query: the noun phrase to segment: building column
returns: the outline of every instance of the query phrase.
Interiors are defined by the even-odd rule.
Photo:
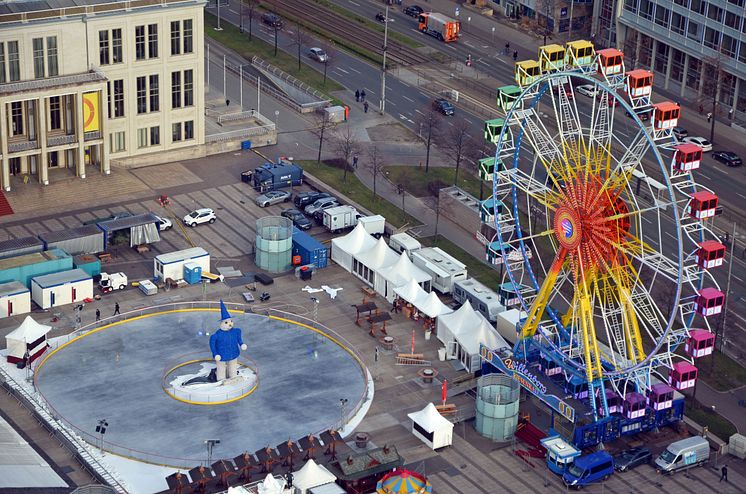
[[[655,64],[657,52],[657,40],[654,38],[652,38],[652,42],[650,58],[650,71],[654,73],[655,71]]]
[[[668,90],[669,86],[670,79],[672,67],[672,63],[673,55],[674,48],[670,45],[668,45],[668,55],[665,74],[664,86],[664,90]]]
[[[38,131],[37,136],[40,148],[40,162],[38,168],[38,172],[39,182],[44,185],[49,185],[48,172],[47,139],[47,128],[46,124],[47,118],[47,111],[46,98],[42,98],[37,99],[38,127]]]
[[[82,179],[86,179],[85,159],[85,155],[84,151],[85,147],[84,133],[83,124],[84,124],[82,116],[80,113],[83,107],[82,92],[75,92],[74,99],[74,109],[73,114],[76,139],[78,143],[77,151],[76,170],[76,175]]]
[[[100,162],[100,168],[101,172],[108,176],[111,172],[110,163],[110,138],[107,129],[108,119],[105,110],[105,106],[106,100],[105,96],[106,90],[106,85],[104,83],[98,91],[99,96],[100,120],[100,126],[102,139]],[[161,136],[162,140],[164,135],[162,132]]]
[[[737,109],[740,86],[741,81],[740,77],[736,76],[736,79],[734,87],[733,102],[731,107],[733,111],[731,114],[731,122],[735,120],[735,116]]]
[[[2,155],[2,165],[1,172],[2,176],[0,181],[5,191],[11,191],[10,182],[9,162],[8,153],[8,140],[7,111],[7,103],[3,100],[0,104],[0,136],[2,137],[0,140],[0,152]]]
[[[703,93],[703,89],[705,77],[705,69],[704,71],[705,64],[703,60],[699,58],[699,83],[697,93],[698,98],[701,98]],[[719,90],[719,84],[717,88]]]
[[[683,52],[685,56],[683,70],[682,75],[682,79],[680,93],[680,98],[684,98],[687,86],[687,78],[689,62],[689,55],[685,52]]]

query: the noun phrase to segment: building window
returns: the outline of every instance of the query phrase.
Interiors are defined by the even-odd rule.
[[[193,70],[189,69],[184,71],[184,106],[193,106],[194,102],[193,97]]]
[[[636,14],[638,11],[638,0],[625,0],[624,6],[625,10],[627,10],[631,12]]]
[[[655,65],[654,70],[660,73],[664,73],[665,74],[668,63],[669,51],[669,46],[664,43],[658,42],[656,50],[657,52],[655,57],[654,64]]]
[[[690,3],[690,10],[703,15],[705,14],[707,3],[701,0],[691,0]]]
[[[669,23],[671,11],[668,9],[658,5],[655,12],[655,23],[662,26],[667,27]]]
[[[112,33],[112,63],[123,63],[124,61],[123,57],[122,34],[122,29],[113,29],[111,35]]]
[[[111,82],[107,80],[107,118],[112,118],[112,110],[111,103],[112,99],[111,97],[112,93]]]
[[[725,16],[725,25],[731,28],[738,30],[741,28],[742,17],[741,17],[734,13],[730,11],[726,11]]]
[[[700,60],[694,57],[689,57],[688,70],[686,76],[686,85],[690,88],[696,91],[699,89],[700,81]]]
[[[181,52],[181,45],[180,22],[178,21],[173,21],[170,23],[171,35],[171,55],[179,55]]]
[[[99,31],[99,59],[100,65],[107,65],[110,63],[109,52],[109,34],[108,30]]]
[[[45,74],[44,67],[45,69],[44,56],[44,38],[34,38],[32,41],[33,52],[33,56],[34,78],[44,78]]]
[[[158,58],[158,24],[149,24],[148,27],[148,58]]]
[[[709,4],[707,12],[707,17],[718,22],[723,22],[723,9],[712,4]]]
[[[720,43],[720,38],[721,32],[710,27],[706,27],[705,32],[704,41],[704,45],[710,48],[718,50]]]
[[[59,96],[49,97],[50,119],[50,130],[61,130],[61,102]]]
[[[159,78],[158,74],[149,76],[149,88],[150,110],[151,112],[155,112],[159,111]]]
[[[125,113],[124,106],[124,87],[123,80],[114,80],[113,83],[114,93],[113,98],[114,114],[114,118],[124,117]]]
[[[741,43],[740,41],[740,47],[738,59],[739,62],[746,63],[746,42],[742,41]],[[743,84],[740,86],[746,88],[746,84]]]
[[[136,87],[137,109],[137,113],[140,114],[147,113],[147,95],[146,76],[141,76],[136,78]]]
[[[5,52],[5,43],[0,41],[0,83],[6,83],[6,73]]]
[[[743,1],[745,0],[728,0],[728,4],[729,3],[739,6],[737,7],[743,7],[745,2]]]
[[[738,44],[736,40],[732,37],[724,34],[722,35],[721,52],[722,53],[731,58],[735,58]]]
[[[184,139],[186,140],[190,140],[194,138],[194,122],[192,121],[185,121],[184,124]]]
[[[12,127],[11,132],[12,136],[24,135],[23,111],[23,102],[11,102],[11,125]]]
[[[680,83],[683,81],[683,74],[685,59],[685,55],[682,51],[672,48],[672,60],[670,77],[673,80]]]
[[[115,132],[111,134],[111,140],[110,145],[112,152],[121,152],[126,150],[126,146],[125,131],[118,131],[120,132]]]
[[[655,4],[649,0],[640,0],[640,8],[639,15],[645,19],[651,20],[653,16],[653,11]]]
[[[17,41],[9,41],[7,45],[8,45],[8,55],[9,77],[9,81],[11,82],[20,81],[20,73],[19,50]]]
[[[690,19],[687,26],[687,38],[699,42],[701,41],[700,25]]]
[[[672,16],[671,29],[674,32],[681,35],[685,35],[686,23],[686,17],[678,13],[673,12]]]
[[[689,0],[674,0],[674,3],[678,5],[684,6],[685,8],[688,7]]]
[[[172,108],[179,108],[182,106],[181,89],[181,72],[177,71],[172,73]]]
[[[193,22],[190,18],[183,21],[183,53],[193,53]]]
[[[145,39],[145,26],[144,25],[140,26],[135,26],[135,40],[136,56],[136,60],[143,60],[146,58]]]
[[[181,123],[173,123],[172,126],[172,142],[178,142],[182,140],[182,133],[181,131],[182,127]]]
[[[148,146],[148,129],[146,128],[141,128],[137,130],[138,140],[137,138],[138,144],[138,148],[144,148]]]
[[[47,68],[48,76],[51,77],[57,76],[59,73],[58,63],[57,40],[57,36],[50,36],[46,38],[47,46]]]
[[[155,127],[150,127],[150,145],[152,146],[161,144],[160,143],[160,127],[158,126],[153,126]]]

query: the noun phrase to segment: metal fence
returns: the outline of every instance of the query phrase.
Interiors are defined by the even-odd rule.
[[[269,134],[276,131],[276,127],[274,123],[273,124],[251,127],[244,129],[239,129],[217,134],[205,135],[205,143],[210,143],[230,141],[253,136]]]

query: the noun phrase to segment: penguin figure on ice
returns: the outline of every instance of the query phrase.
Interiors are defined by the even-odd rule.
[[[241,350],[247,350],[247,345],[242,342],[242,330],[234,326],[232,318],[225,306],[222,300],[220,300],[221,316],[220,329],[211,335],[209,341],[211,351],[217,367],[217,380],[222,381],[228,378],[232,378],[238,376],[238,358]]]

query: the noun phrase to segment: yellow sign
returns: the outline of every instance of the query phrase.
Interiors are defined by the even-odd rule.
[[[92,132],[100,130],[99,101],[99,93],[96,92],[83,93],[83,110],[84,132]]]

